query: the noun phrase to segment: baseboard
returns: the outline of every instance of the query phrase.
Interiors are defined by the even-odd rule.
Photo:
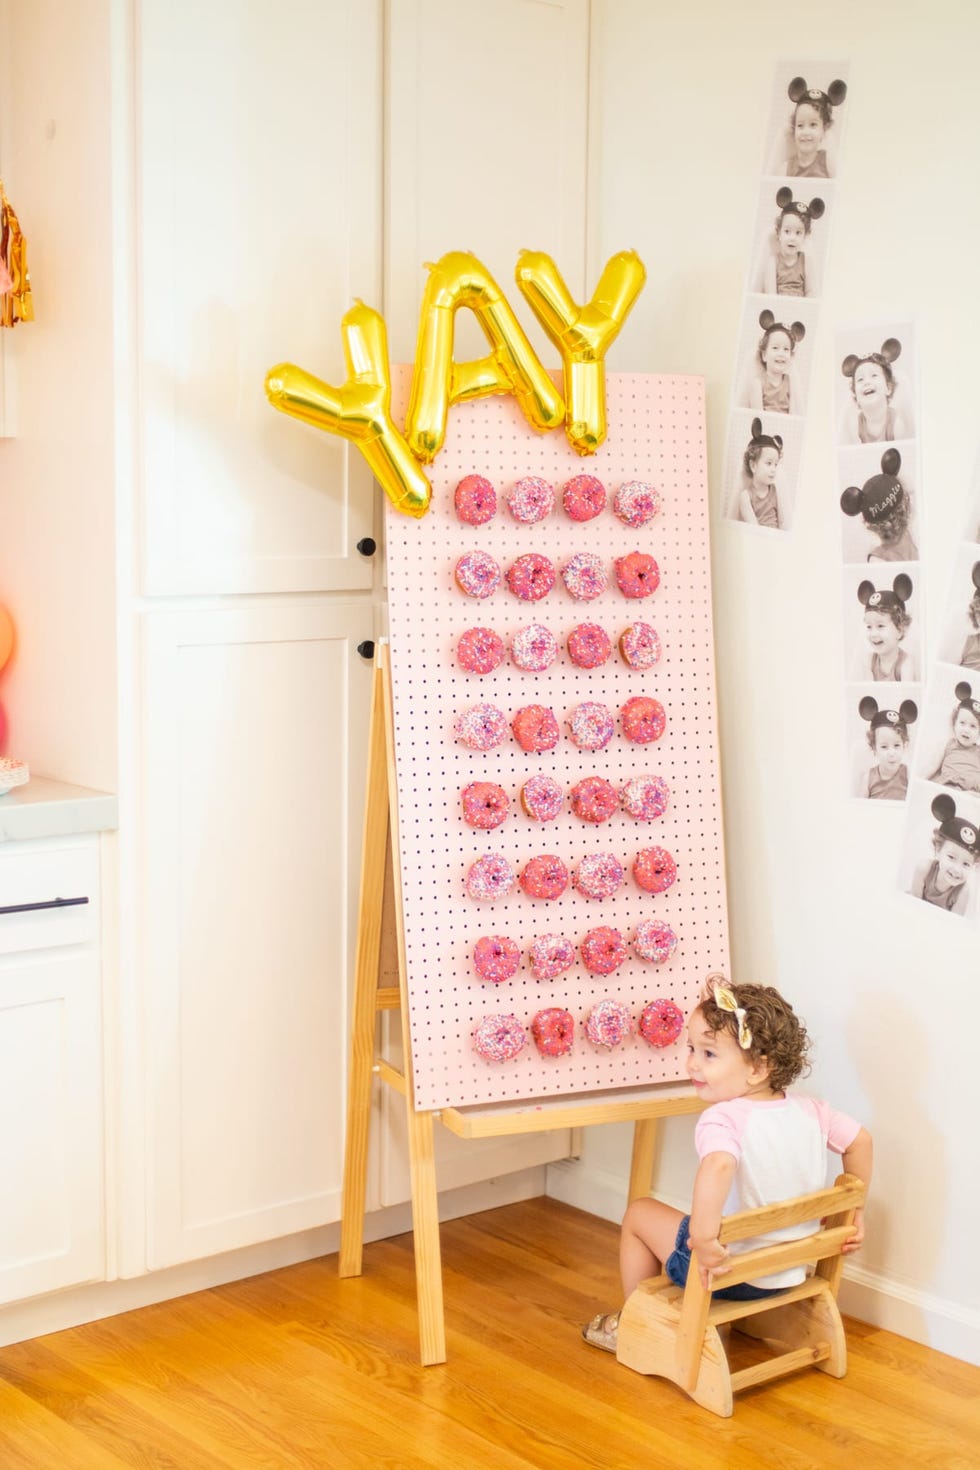
[[[333,1253],[339,1249],[340,1222],[221,1255],[124,1280],[94,1283],[0,1307],[0,1347],[59,1331]],[[439,1194],[439,1218],[444,1221],[540,1196],[545,1190],[545,1167],[540,1165]],[[402,1234],[412,1230],[411,1206],[408,1202],[369,1214],[365,1222],[366,1243]]]
[[[851,1263],[846,1264],[839,1297],[841,1311],[853,1317],[980,1367],[980,1312],[900,1283]],[[547,1193],[551,1197],[618,1224],[624,1211],[625,1181],[621,1175],[585,1169],[575,1160],[558,1162],[547,1167]],[[657,1196],[680,1210],[688,1210],[689,1202],[659,1192]]]

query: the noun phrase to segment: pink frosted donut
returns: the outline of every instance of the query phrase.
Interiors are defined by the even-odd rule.
[[[485,478],[477,474],[469,474],[459,481],[455,491],[454,502],[457,518],[462,522],[475,526],[485,524],[495,516],[497,509],[497,496],[493,485]]]
[[[592,1008],[585,1022],[585,1033],[588,1040],[594,1045],[609,1049],[617,1048],[631,1035],[632,1025],[630,1014],[626,1006],[615,1000],[607,997],[601,1000]]]
[[[646,744],[658,740],[664,732],[666,720],[665,713],[661,704],[651,697],[635,696],[626,701],[620,711],[621,728],[625,738],[635,743]]]
[[[606,853],[588,854],[581,858],[574,876],[575,887],[588,899],[603,900],[615,894],[621,886],[625,877],[622,865],[614,855]]]
[[[511,654],[514,664],[522,670],[538,673],[546,671],[555,661],[558,655],[558,645],[554,636],[545,626],[538,624],[532,624],[521,629],[513,635],[511,643]]]
[[[589,931],[581,942],[580,949],[582,960],[586,967],[591,973],[605,975],[613,973],[627,958],[627,950],[621,934],[615,929],[606,926],[602,926]]]
[[[560,814],[564,801],[563,789],[550,777],[543,775],[536,775],[529,778],[521,788],[520,799],[525,813],[533,820],[544,822],[554,820]]]
[[[625,629],[619,638],[619,648],[622,659],[631,668],[639,670],[647,670],[659,662],[662,652],[661,641],[655,629],[647,623],[637,621]]]
[[[483,627],[474,627],[466,630],[460,637],[457,646],[457,660],[460,666],[468,672],[483,675],[494,671],[503,661],[505,650],[503,639],[493,630]]]
[[[528,553],[517,558],[507,571],[506,576],[507,585],[512,594],[524,601],[537,601],[548,595],[555,583],[555,568],[546,556],[535,553]]]
[[[662,1048],[670,1045],[677,1040],[684,1026],[683,1012],[669,999],[658,999],[647,1005],[640,1016],[639,1032],[643,1040],[652,1046]]]
[[[669,789],[666,782],[661,776],[637,777],[626,783],[622,789],[620,797],[624,810],[636,820],[651,821],[663,815],[667,808],[669,800]]]
[[[640,958],[646,961],[659,964],[667,961],[675,951],[678,943],[676,934],[668,925],[656,920],[648,920],[637,924],[632,941],[634,950]]]
[[[654,487],[641,481],[630,481],[622,484],[614,495],[613,509],[616,516],[627,526],[634,528],[642,526],[657,515],[661,508],[661,493]]]
[[[513,1014],[496,1013],[485,1016],[473,1032],[473,1045],[477,1053],[487,1061],[496,1062],[510,1060],[517,1056],[526,1044],[528,1037],[524,1027]]]
[[[501,576],[500,567],[491,555],[481,551],[466,553],[457,561],[455,571],[456,584],[465,595],[478,599],[488,598],[495,593],[500,584]]]
[[[612,738],[615,728],[613,717],[605,705],[592,701],[587,701],[573,709],[567,721],[572,742],[581,750],[595,751],[604,748]]]
[[[577,522],[589,521],[602,513],[606,505],[607,496],[605,487],[601,481],[594,476],[587,474],[580,474],[567,481],[563,487],[563,508],[570,519]]]
[[[469,826],[482,830],[493,830],[504,822],[509,812],[509,799],[503,788],[497,784],[486,782],[473,782],[466,786],[461,793],[461,800],[464,820]]]
[[[619,804],[615,789],[611,783],[604,778],[593,776],[584,779],[576,784],[570,792],[570,800],[573,813],[579,819],[592,824],[600,824],[610,818],[617,809]]]
[[[517,521],[524,524],[533,524],[546,518],[553,510],[555,498],[554,488],[550,483],[540,477],[528,476],[517,481],[506,494],[507,504],[512,517]]]
[[[637,884],[646,891],[654,893],[665,892],[676,880],[676,864],[671,854],[662,847],[654,846],[640,851],[634,861],[632,871]]]
[[[611,641],[602,627],[593,623],[584,623],[575,627],[568,635],[567,644],[568,653],[572,663],[581,668],[590,669],[600,666],[608,660],[611,652]]]
[[[551,1057],[559,1057],[567,1054],[573,1049],[574,1035],[574,1019],[568,1011],[560,1008],[549,1008],[535,1013],[531,1025],[531,1033],[540,1055]]]
[[[659,568],[654,558],[649,553],[633,552],[615,560],[614,567],[617,584],[625,597],[632,599],[642,599],[650,596],[656,591],[660,581]]]
[[[501,711],[491,704],[483,703],[473,706],[462,712],[457,719],[455,727],[456,738],[461,743],[475,750],[486,751],[498,746],[506,738],[507,728],[506,718]]]
[[[508,896],[513,890],[517,880],[513,869],[508,861],[499,855],[490,854],[480,858],[469,869],[466,878],[466,890],[469,897],[478,901],[494,901]]]
[[[562,578],[567,591],[576,600],[589,601],[601,596],[608,586],[608,577],[601,557],[594,553],[582,552],[574,555],[564,564],[561,570]]]
[[[520,875],[520,884],[525,893],[533,899],[553,900],[561,896],[567,888],[569,879],[568,871],[561,859],[554,855],[542,855],[530,859],[525,865]]]
[[[545,981],[556,979],[570,968],[574,962],[575,955],[574,944],[560,936],[548,934],[535,938],[529,950],[528,955],[530,972],[536,980]]]
[[[512,733],[523,751],[530,753],[540,753],[554,749],[560,738],[560,731],[556,718],[551,710],[541,705],[530,705],[518,710],[511,723]]]
[[[500,984],[510,979],[519,969],[521,962],[521,952],[519,947],[511,938],[495,935],[481,937],[475,946],[473,953],[473,961],[475,970],[480,979],[495,984]]]

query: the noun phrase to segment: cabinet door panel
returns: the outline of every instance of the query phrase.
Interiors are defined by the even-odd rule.
[[[234,1248],[339,1219],[348,1028],[347,997],[362,801],[370,668],[356,653],[356,643],[371,635],[371,607],[317,606],[149,615],[148,622],[146,961],[152,995],[150,1104],[153,1120],[150,1263],[155,1267]]]
[[[152,594],[324,590],[370,588],[373,567],[355,549],[372,527],[373,483],[359,452],[343,440],[276,413],[264,399],[264,374],[282,360],[294,361],[334,386],[346,378],[339,321],[355,296],[380,303],[380,0],[309,0],[274,6],[255,0],[141,0],[138,32],[138,168],[141,179],[139,308],[145,548],[143,589]]]
[[[102,1087],[99,970],[96,952],[85,947],[0,958],[0,1111],[6,1122],[0,1134],[0,1171],[7,1208],[0,1212],[0,1300],[9,1301],[104,1277],[102,1169]]]

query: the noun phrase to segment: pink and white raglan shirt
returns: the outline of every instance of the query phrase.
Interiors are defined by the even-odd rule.
[[[861,1125],[845,1114],[833,1110],[827,1102],[803,1095],[788,1095],[780,1100],[760,1101],[742,1097],[708,1107],[696,1125],[695,1146],[700,1160],[714,1152],[728,1152],[737,1160],[737,1169],[722,1214],[727,1215],[776,1203],[826,1187],[828,1150],[841,1155],[855,1141]],[[817,1219],[730,1244],[728,1248],[733,1255],[765,1245],[814,1234],[820,1227]],[[767,1288],[783,1288],[804,1281],[806,1269],[802,1266],[753,1279],[752,1285]]]

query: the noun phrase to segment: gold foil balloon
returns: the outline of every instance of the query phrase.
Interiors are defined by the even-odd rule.
[[[348,376],[341,388],[335,388],[292,363],[280,363],[266,374],[265,391],[272,406],[313,426],[347,439],[356,445],[396,510],[419,519],[426,513],[431,497],[431,485],[390,416],[391,391],[386,330],[382,316],[358,300],[342,319],[341,326]]]
[[[605,354],[621,328],[646,279],[645,267],[635,251],[620,251],[607,262],[591,300],[581,308],[573,300],[555,262],[543,252],[525,250],[519,255],[515,274],[519,288],[541,324],[561,352],[566,404],[566,438],[582,456],[596,452],[607,433],[605,403]]]
[[[0,604],[0,670],[1,672],[12,654],[15,634],[13,621],[5,607]]]
[[[415,364],[405,431],[407,442],[418,461],[430,463],[444,443],[448,408],[454,402],[492,394],[513,393],[531,425],[542,432],[558,426],[565,414],[563,400],[540,362],[513,311],[485,266],[471,252],[448,252],[434,265],[428,265],[429,275],[421,307]],[[459,365],[452,362],[456,311],[462,306],[473,311],[492,348],[488,357]]]

